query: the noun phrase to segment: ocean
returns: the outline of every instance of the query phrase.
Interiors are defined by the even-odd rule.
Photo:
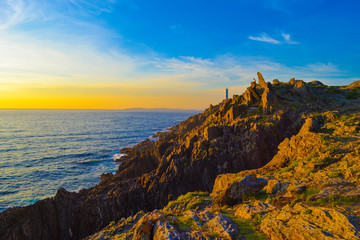
[[[195,111],[181,112],[131,112],[116,110],[0,110],[0,212],[10,207],[30,205],[41,199],[53,196],[60,187],[64,187],[67,191],[76,191],[96,185],[100,180],[100,174],[110,172],[115,173],[120,163],[113,161],[121,148],[133,146],[158,132],[163,131],[195,114]]]

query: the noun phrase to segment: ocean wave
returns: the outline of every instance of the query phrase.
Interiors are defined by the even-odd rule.
[[[119,153],[118,154],[114,154],[113,157],[114,161],[119,161],[122,157],[129,156],[127,154]]]
[[[104,159],[106,160],[86,160],[78,162],[76,163],[87,165],[94,165],[99,164],[103,162],[107,161],[109,160]]]

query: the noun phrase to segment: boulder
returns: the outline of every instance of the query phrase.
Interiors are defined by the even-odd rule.
[[[182,239],[179,233],[173,226],[168,223],[170,222],[162,221],[157,221],[154,228],[154,233],[153,240],[160,240],[167,239],[176,240],[180,240]]]
[[[276,207],[270,204],[261,202],[259,201],[257,201],[253,203],[242,204],[236,207],[235,216],[245,219],[251,219],[256,215],[260,214],[263,215],[276,209]]]
[[[140,219],[137,224],[136,224],[134,233],[133,240],[148,240],[152,239],[152,232],[153,234],[155,224],[159,221],[165,221],[165,217],[164,216],[160,211],[156,210],[152,212],[148,214],[147,214]]]
[[[206,225],[207,229],[209,229],[211,233],[212,232],[218,233],[221,238],[222,239],[226,239],[230,240],[235,239],[238,234],[239,234],[239,230],[237,226],[227,217],[221,214],[217,214],[215,218],[211,219]]]
[[[260,226],[261,231],[267,235],[271,239],[287,240],[296,239],[343,239],[354,240],[360,238],[357,227],[352,222],[348,216],[335,209],[320,207],[312,207],[298,203],[292,208],[287,205],[281,210],[274,211],[268,215],[262,222]]]
[[[261,178],[257,178],[253,176],[247,176],[239,182],[235,182],[228,187],[225,191],[215,198],[214,203],[218,205],[229,205],[231,206],[236,204],[237,203],[242,202],[244,196],[248,194],[255,194],[265,187],[267,183],[267,180]]]
[[[272,179],[274,180],[269,180],[267,185],[266,188],[266,192],[271,194],[282,193],[286,192],[286,191],[289,186],[289,182],[285,181],[278,180]]]

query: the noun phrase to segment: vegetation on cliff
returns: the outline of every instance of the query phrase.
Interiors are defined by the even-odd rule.
[[[293,79],[285,83],[275,80],[270,85],[258,72],[259,84],[254,83],[240,96],[236,95],[173,127],[169,132],[157,134],[158,141],[145,141],[132,148],[121,150],[127,154],[115,175],[104,174],[100,183],[93,188],[74,193],[61,189],[54,198],[44,200],[28,207],[10,209],[0,214],[0,239],[79,239],[89,235],[88,239],[296,239],[307,239],[312,236],[318,239],[334,238],[359,239],[357,202],[360,196],[359,179],[360,100],[358,95],[359,87],[357,82],[345,87],[328,87],[317,81],[308,83]]]

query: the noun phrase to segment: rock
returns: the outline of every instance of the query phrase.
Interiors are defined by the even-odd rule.
[[[243,105],[235,105],[231,107],[229,111],[225,114],[225,118],[230,122],[233,122],[236,118],[240,116],[241,113],[246,111],[248,108],[247,106],[242,104]]]
[[[273,94],[270,90],[269,88],[266,88],[262,96],[262,106],[264,114],[268,114],[272,113],[273,109],[273,106],[275,98]]]
[[[257,201],[253,203],[240,204],[235,208],[236,212],[235,211],[235,216],[245,219],[251,219],[256,215],[260,214],[263,215],[276,209],[276,207],[272,205],[267,203],[263,203],[259,201]]]
[[[294,85],[295,83],[295,78],[291,78],[289,81],[289,84]]]
[[[320,126],[317,119],[315,118],[310,117],[305,120],[305,122],[299,132],[299,134],[306,134],[310,132],[315,132],[319,130],[320,128]]]
[[[258,80],[259,84],[261,88],[266,89],[268,88],[268,86],[263,77],[261,73],[259,72],[257,72]]]
[[[155,224],[159,221],[161,221],[165,222],[166,220],[163,214],[157,210],[156,210],[152,212],[148,214],[147,214],[140,219],[137,224],[136,224],[134,233],[133,240],[148,240],[152,239],[152,232],[153,234]],[[162,226],[164,225],[163,223]]]
[[[259,101],[261,99],[256,91],[256,86],[251,86],[253,87],[248,87],[246,91],[243,93],[244,101],[245,99],[244,103],[245,105],[249,105],[255,101],[257,100]]]
[[[360,88],[360,80],[356,81],[352,82],[354,83],[349,84],[347,88],[350,89]]]
[[[223,136],[223,129],[221,127],[217,126],[213,126],[205,128],[204,133],[204,138],[209,141],[210,141],[216,138]]]
[[[111,181],[114,176],[112,173],[112,172],[108,173],[105,173],[101,174],[101,180],[102,182],[107,181]]]
[[[215,218],[211,219],[207,224],[206,222],[206,227],[212,232],[218,233],[221,238],[232,240],[230,239],[235,239],[238,234],[239,234],[239,230],[237,226],[227,217],[221,214],[217,214]]]
[[[325,85],[321,82],[316,80],[312,81],[311,80],[311,84],[315,86],[323,86]]]
[[[281,193],[285,193],[289,185],[289,182],[287,181],[273,180],[269,180],[267,185],[266,188],[266,192],[272,194]]]
[[[215,198],[214,203],[220,205],[227,205],[231,206],[242,201],[245,194],[255,194],[261,190],[267,184],[267,180],[261,178],[257,178],[253,176],[247,176],[239,182],[235,182],[229,187],[219,196]]]
[[[280,81],[277,79],[273,79],[273,83],[274,85],[279,84],[280,84]]]
[[[340,212],[334,209],[319,207],[311,207],[298,203],[293,208],[285,207],[280,211],[274,211],[267,216],[261,223],[260,228],[270,239],[289,240],[294,239],[345,239],[354,240],[360,238],[358,230],[355,225],[353,225],[347,216]]]
[[[311,98],[310,97],[309,89],[308,88],[305,84],[304,81],[300,80],[296,80],[295,83],[294,87],[293,88],[293,92],[297,94],[301,97],[307,99]]]
[[[205,234],[199,231],[195,230],[192,231],[188,232],[187,232],[180,234],[182,235],[182,239],[187,240],[208,240],[212,239]]]
[[[176,229],[169,223],[165,221],[157,221],[155,226],[153,240],[160,240],[167,239],[176,240],[180,240],[182,239],[180,235]]]

